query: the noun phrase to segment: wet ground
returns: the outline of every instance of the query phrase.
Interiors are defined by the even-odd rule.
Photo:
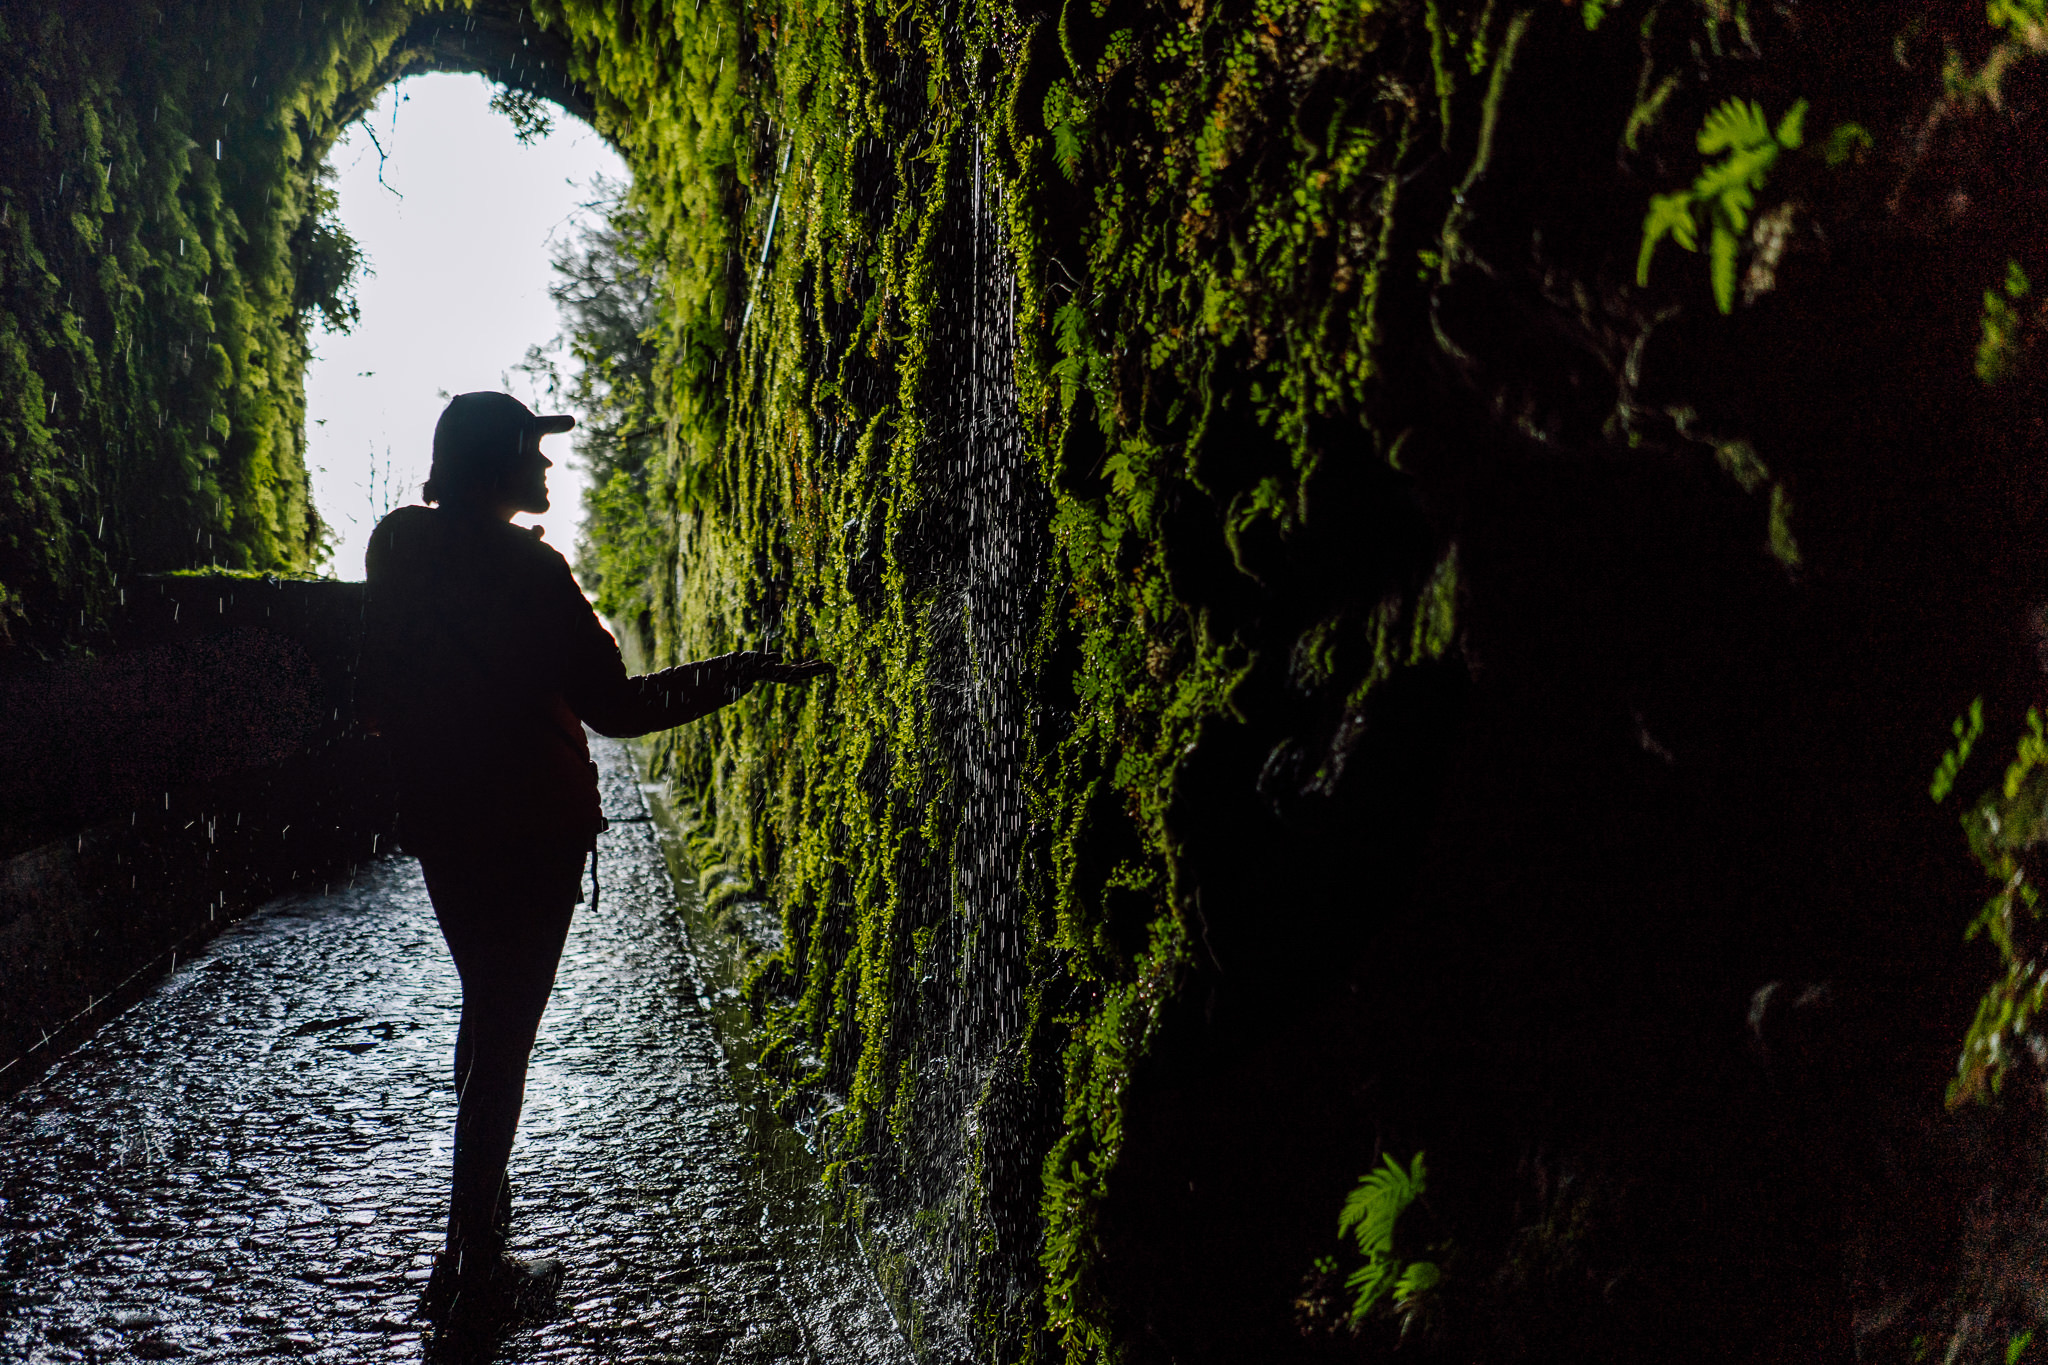
[[[30,1088],[0,1104],[0,1361],[419,1360],[425,1343],[412,1311],[443,1227],[453,1112],[451,1061],[459,992],[414,861],[396,857],[367,866],[347,890],[277,901],[234,927]],[[751,1098],[741,1057],[725,1053],[711,1023],[722,1002],[717,944],[694,951],[661,842],[622,745],[596,741],[613,830],[601,839],[603,892],[598,912],[580,906],[533,1062],[514,1161],[515,1250],[549,1250],[568,1270],[553,1317],[504,1340],[495,1358],[510,1362],[909,1362],[909,1353],[871,1279],[807,1201],[808,1173]]]

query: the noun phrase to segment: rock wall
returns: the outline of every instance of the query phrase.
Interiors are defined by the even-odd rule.
[[[18,666],[0,675],[0,826],[0,1086],[17,1086],[150,986],[182,954],[275,895],[344,880],[396,832],[388,762],[375,744],[353,731],[350,707],[361,610],[361,584],[183,575],[139,580],[106,628],[115,645],[101,656]]]
[[[2012,7],[1759,12],[1717,5],[1156,5],[1075,2],[1064,7],[756,8],[657,39],[560,12],[597,73],[629,47],[701,132],[636,166],[676,320],[658,373],[670,434],[657,455],[618,465],[587,564],[610,609],[660,660],[753,643],[837,659],[835,691],[761,696],[674,740],[672,770],[697,794],[701,858],[784,907],[785,937],[756,980],[791,1108],[817,1126],[910,1316],[1004,1358],[1231,1360],[1416,1348],[1448,1358],[1732,1359],[1954,1347],[1996,1355],[2027,1329],[2024,1284],[1984,1271],[1970,1224],[1972,1199],[2034,1210],[2032,1088],[1945,1118],[1958,1056],[2025,1033],[2026,939],[1967,1045],[1997,955],[1962,939],[1983,885],[1954,814],[1978,790],[2008,804],[2034,768],[1997,776],[2039,687],[2028,618],[2040,585],[2029,233],[2040,16]],[[1384,1254],[1439,1278],[1358,1315],[1335,1215],[1363,1171],[1427,1151],[1430,1189]],[[1020,465],[976,410],[981,335],[1011,327]],[[1931,801],[1928,782],[1974,696],[1995,716],[1957,795]]]

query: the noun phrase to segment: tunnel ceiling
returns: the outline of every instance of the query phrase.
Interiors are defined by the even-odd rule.
[[[587,123],[596,124],[596,107],[590,92],[570,75],[571,44],[560,30],[542,27],[525,5],[484,1],[467,10],[457,8],[429,10],[415,17],[397,45],[397,78],[430,71],[476,73],[507,87],[548,100]]]

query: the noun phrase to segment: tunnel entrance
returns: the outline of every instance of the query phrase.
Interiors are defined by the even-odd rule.
[[[356,578],[376,499],[407,500],[394,462],[426,446],[442,390],[500,386],[557,326],[547,294],[548,229],[571,224],[578,156],[623,181],[622,165],[591,128],[592,101],[566,77],[565,50],[518,8],[486,5],[443,13],[269,11],[251,29],[225,32],[169,14],[97,24],[73,8],[52,12],[38,36],[46,51],[84,59],[86,71],[15,70],[5,145],[54,171],[39,202],[15,194],[0,211],[47,264],[80,281],[38,315],[33,301],[7,304],[41,382],[8,392],[41,414],[7,452],[43,497],[40,533],[0,550],[0,692],[7,697],[0,747],[0,957],[9,975],[0,1020],[0,1083],[17,1084],[216,930],[278,890],[341,876],[391,836],[381,766],[349,714],[359,597],[352,584],[302,580],[351,549]],[[394,298],[370,296],[367,325],[350,338],[320,324],[363,319],[349,292],[352,249],[323,169],[338,135],[382,157],[366,119],[384,117],[384,150],[414,153],[389,122],[415,75],[433,84],[427,146],[463,143],[452,164],[420,166],[413,221],[448,210],[446,198],[486,211],[456,229],[469,245],[378,234]],[[360,505],[320,508],[307,434],[385,416],[385,406],[344,393],[308,419],[304,381],[317,346],[359,341],[351,378],[406,394],[372,469],[369,445],[337,430],[327,464]],[[568,549],[579,507],[573,462],[560,450],[553,530]],[[63,95],[40,143],[20,125],[22,100]],[[497,356],[465,357],[461,324],[481,322],[499,344]],[[469,268],[465,298],[457,272],[407,260],[407,244]],[[401,203],[380,185],[364,200],[372,209]],[[86,649],[57,663],[38,657],[67,643]]]
[[[362,577],[364,547],[374,523],[393,507],[416,501],[428,467],[431,430],[448,393],[503,388],[537,411],[568,411],[582,365],[551,292],[569,282],[554,263],[573,269],[586,259],[627,189],[627,167],[587,123],[572,117],[525,123],[505,118],[506,91],[473,74],[431,73],[396,81],[338,142],[330,158],[336,221],[362,252],[370,270],[354,287],[359,319],[350,330],[316,334],[307,375],[308,456],[316,502],[334,540],[327,571],[349,580]],[[550,512],[518,521],[543,527],[546,540],[572,559],[586,482],[583,461],[571,455],[591,430],[551,439]]]
[[[0,542],[0,627],[26,650],[103,645],[146,580],[153,612],[245,611],[260,595],[147,572],[303,573],[322,552],[302,419],[311,319],[341,302],[314,191],[330,143],[400,77],[457,68],[592,116],[633,167],[668,292],[640,443],[595,498],[598,606],[645,669],[751,646],[832,657],[838,678],[806,699],[753,697],[654,746],[725,931],[748,944],[764,1084],[811,1138],[909,1329],[947,1358],[1281,1360],[1416,1349],[1424,1358],[1765,1359],[1911,1351],[2008,1323],[2048,1331],[2031,1291],[1979,1296],[1964,1209],[2042,1207],[2037,1162],[2012,1185],[1942,1105],[2044,1055],[2033,879],[2047,774],[2041,755],[2043,277],[2033,213],[2048,161],[2030,156],[2048,63],[2040,4],[1884,5],[1820,24],[1816,5],[1185,4],[1159,0],[804,7],[775,0],[251,1],[231,27],[199,0],[73,0],[3,35],[35,56],[0,69],[0,381],[18,537]],[[1352,1181],[1428,1153],[1427,1210],[1377,1249],[1332,1240]],[[1419,1293],[1360,1303],[1340,1291],[1400,1263]],[[1911,1169],[1962,1181],[1816,1182],[1806,1172]]]
[[[5,278],[46,282],[7,300],[15,341],[4,411],[12,473],[6,515],[43,533],[9,538],[0,552],[0,644],[39,653],[104,643],[127,574],[203,569],[304,574],[322,562],[328,536],[310,489],[304,404],[305,374],[316,324],[347,311],[348,255],[323,216],[321,170],[333,142],[400,79],[425,72],[470,72],[496,84],[504,109],[530,125],[553,106],[588,123],[598,118],[592,96],[569,77],[567,40],[538,26],[525,6],[487,2],[471,6],[268,4],[230,26],[198,2],[138,10],[81,3],[49,7],[32,23],[8,19],[10,38],[49,56],[14,69],[0,92],[0,135],[7,144]]]

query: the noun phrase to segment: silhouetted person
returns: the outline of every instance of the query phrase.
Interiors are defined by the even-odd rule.
[[[511,1203],[505,1173],[521,1107],[528,1061],[580,890],[583,863],[605,823],[582,725],[609,736],[635,736],[683,724],[737,699],[759,681],[802,682],[828,671],[824,663],[783,664],[767,653],[733,653],[639,677],[628,677],[617,645],[580,592],[562,556],[510,517],[549,508],[540,437],[575,425],[568,416],[536,416],[509,394],[481,392],[455,396],[437,422],[424,506],[401,507],[380,521],[368,545],[362,713],[392,744],[398,779],[401,844],[419,859],[436,915],[462,981],[463,1001],[455,1058],[458,1104],[447,1246],[437,1259],[421,1308],[429,1318],[499,1314],[559,1282],[558,1263],[515,1261],[504,1254]]]

